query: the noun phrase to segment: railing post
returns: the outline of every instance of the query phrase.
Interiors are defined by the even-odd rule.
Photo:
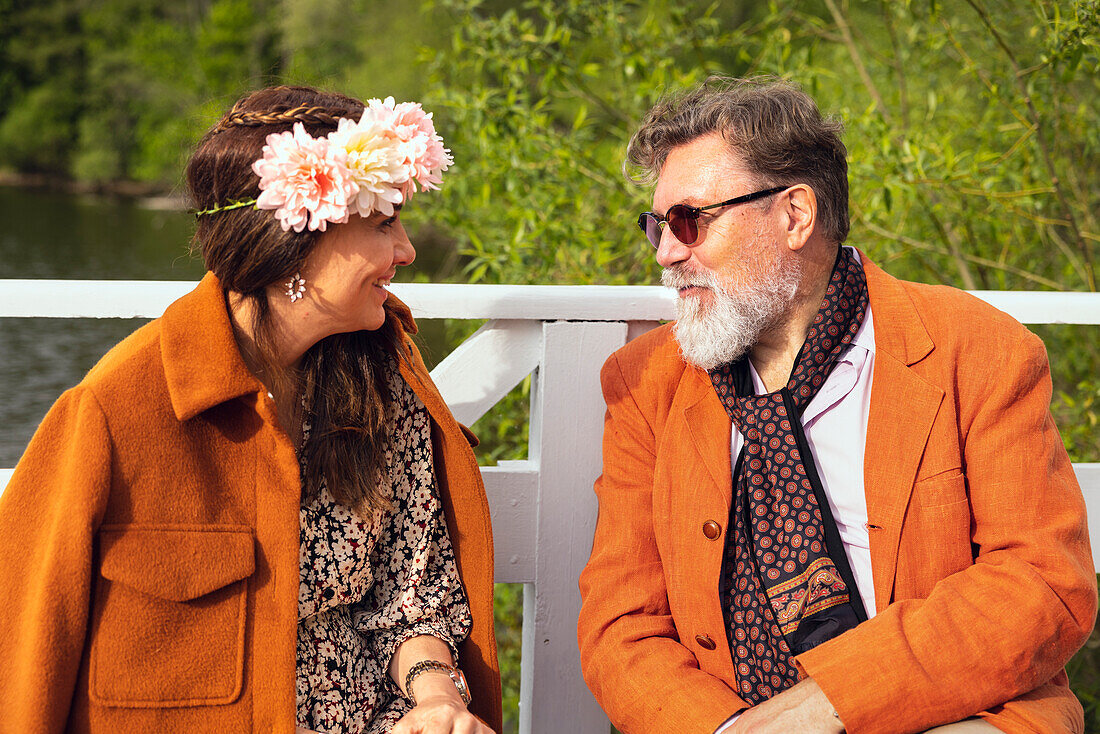
[[[575,633],[580,601],[577,579],[590,553],[597,507],[592,487],[602,465],[601,441],[604,406],[599,383],[599,370],[608,355],[626,342],[627,326],[624,322],[550,322],[543,325],[543,356],[533,385],[529,456],[539,467],[535,583],[525,585],[522,650],[520,734],[607,734],[610,724],[582,680]]]

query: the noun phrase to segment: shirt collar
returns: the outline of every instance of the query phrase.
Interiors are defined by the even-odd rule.
[[[840,357],[840,361],[846,361],[853,364],[853,350],[859,348],[872,355],[875,353],[873,317],[869,299],[863,322],[851,341],[849,349]],[[857,264],[862,267],[862,260],[859,252],[855,247],[843,246],[851,251]]]

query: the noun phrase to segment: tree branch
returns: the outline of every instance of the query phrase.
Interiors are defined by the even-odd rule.
[[[884,0],[881,5],[883,18],[890,38],[892,49],[892,62],[898,86],[900,115],[903,127],[908,128],[910,123],[910,117],[906,76],[900,56],[900,46],[894,22],[892,16],[892,5]]]
[[[978,256],[963,254],[962,257],[975,264],[1004,271],[1041,285],[1057,290],[1065,290],[1064,286],[1054,281],[1013,266]],[[941,247],[925,242],[888,230],[869,221],[863,221],[864,226],[873,233],[916,249],[927,251],[954,258],[955,254],[947,251]],[[976,290],[975,285],[968,285],[967,290]]]
[[[889,123],[890,117],[889,109],[870,76],[857,47],[846,19],[840,11],[834,0],[824,0],[843,38],[846,47],[860,77],[864,85],[880,110],[883,117]]]
[[[1019,63],[1011,49],[1006,43],[983,8],[974,0],[966,0],[979,17],[1013,67],[1015,82],[1028,110],[1032,123],[1038,130],[1036,140],[1055,191],[1055,195],[1064,211],[1073,234],[1084,265],[1086,285],[1090,291],[1097,291],[1096,277],[1092,259],[1091,248],[1082,236],[1072,207],[1060,181],[1049,146],[1042,133],[1042,119],[1037,110],[1030,94]]]

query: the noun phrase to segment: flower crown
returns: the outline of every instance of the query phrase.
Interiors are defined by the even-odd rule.
[[[420,189],[438,190],[442,174],[454,161],[434,127],[431,113],[424,112],[419,103],[395,103],[393,97],[369,100],[358,122],[340,117],[336,130],[321,138],[309,135],[299,120],[290,131],[268,134],[261,158],[253,163],[252,169],[260,178],[260,197],[230,202],[195,212],[198,217],[250,206],[262,210],[273,210],[284,231],[325,231],[328,223],[345,223],[353,213],[366,218],[376,211],[390,217],[395,208]]]

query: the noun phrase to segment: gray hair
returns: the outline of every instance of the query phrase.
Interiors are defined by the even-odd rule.
[[[821,234],[830,241],[841,243],[847,238],[849,227],[846,149],[841,139],[843,124],[834,118],[823,118],[814,100],[792,83],[770,76],[750,78],[711,77],[695,88],[663,99],[650,110],[629,143],[624,171],[632,181],[653,184],[672,149],[714,132],[720,133],[735,155],[761,187],[804,184],[813,189],[817,199]],[[633,176],[627,166],[633,166],[636,172]]]

